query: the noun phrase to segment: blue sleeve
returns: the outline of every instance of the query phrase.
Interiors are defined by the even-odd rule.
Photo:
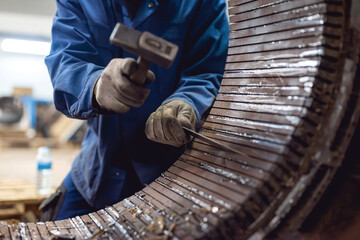
[[[88,119],[98,114],[100,110],[92,107],[94,85],[106,65],[105,61],[112,58],[110,51],[103,48],[97,48],[92,42],[93,40],[80,4],[78,0],[57,0],[57,11],[54,18],[52,30],[52,45],[50,55],[46,57],[45,62],[48,68],[54,90],[54,104],[57,109],[69,117],[83,119]]]
[[[229,27],[226,11],[226,4],[224,0],[205,0],[201,5],[193,19],[187,36],[180,64],[181,72],[180,78],[175,91],[172,95],[163,102],[164,103],[177,99],[183,100],[190,104],[195,111],[198,125],[201,121],[201,117],[206,110],[210,107],[216,96],[221,82],[226,60],[227,50],[228,49]]]

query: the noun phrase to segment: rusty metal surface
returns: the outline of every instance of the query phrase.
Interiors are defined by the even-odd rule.
[[[61,239],[69,235],[77,239],[197,239],[201,238],[224,239],[262,239],[282,226],[286,226],[281,232],[290,235],[300,228],[322,195],[341,163],[359,117],[359,71],[358,49],[352,43],[359,43],[354,25],[354,12],[351,0],[278,0],[229,0],[230,28],[230,39],[226,69],[219,93],[200,133],[248,155],[243,156],[219,148],[196,138],[181,157],[165,172],[152,183],[134,195],[112,206],[90,214],[61,221],[41,223],[12,223],[0,222],[0,239]],[[354,38],[349,39],[349,31]]]

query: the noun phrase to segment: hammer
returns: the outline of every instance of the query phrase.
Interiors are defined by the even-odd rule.
[[[147,31],[143,32],[130,28],[125,25],[121,23],[117,23],[110,37],[110,43],[114,45],[119,46],[131,53],[135,54],[139,56],[137,60],[139,68],[130,77],[131,80],[140,85],[144,84],[147,72],[151,62],[153,62],[165,68],[169,68],[173,62],[176,56],[178,50],[178,46],[166,40],[148,32]]]

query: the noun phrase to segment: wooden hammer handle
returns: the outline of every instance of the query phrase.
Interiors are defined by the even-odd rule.
[[[140,56],[139,56],[137,60],[137,62],[139,67],[137,71],[130,75],[130,80],[131,80],[137,84],[142,85],[145,83],[146,76],[150,65],[150,62]]]

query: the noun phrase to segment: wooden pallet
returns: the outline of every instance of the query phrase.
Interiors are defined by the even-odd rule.
[[[41,213],[36,209],[40,204],[47,196],[40,195],[36,192],[35,185],[23,180],[8,180],[0,179],[0,219],[18,218],[24,215],[29,209],[35,211],[35,215],[39,215]]]
[[[59,144],[57,140],[53,138],[43,138],[41,137],[29,138],[25,136],[23,137],[19,137],[16,136],[12,137],[0,137],[0,147],[7,148],[15,148],[19,147],[28,148],[37,148],[43,146],[47,146],[52,148],[57,147],[58,147]]]

